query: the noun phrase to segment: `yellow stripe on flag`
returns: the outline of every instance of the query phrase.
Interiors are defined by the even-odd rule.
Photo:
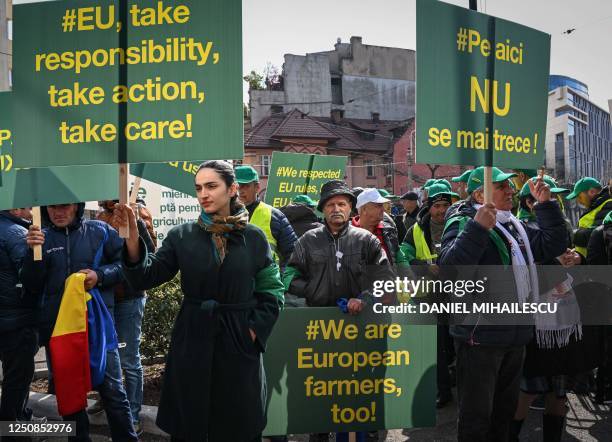
[[[92,297],[85,291],[84,284],[86,276],[84,273],[76,273],[69,276],[65,283],[65,287],[59,311],[52,336],[55,337],[73,333],[85,332],[87,323],[87,309],[86,302]]]

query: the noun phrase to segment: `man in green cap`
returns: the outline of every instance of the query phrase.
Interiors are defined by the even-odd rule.
[[[557,201],[551,201],[549,187],[542,180],[530,181],[530,190],[537,202],[534,208],[538,229],[524,225],[511,213],[514,191],[508,182],[516,174],[506,173],[495,167],[491,167],[492,187],[492,202],[484,204],[484,167],[478,167],[470,174],[467,189],[470,196],[447,212],[446,222],[438,263],[443,273],[448,265],[456,269],[469,269],[468,281],[486,281],[484,290],[474,301],[524,303],[539,290],[534,262],[543,262],[564,254],[567,247],[567,232],[562,214]],[[462,315],[450,327],[450,334],[454,338],[457,362],[458,422],[458,442],[469,441],[508,440],[510,428],[517,407],[525,347],[533,338],[533,327],[516,323],[494,324],[486,320],[479,322],[481,315],[472,318]],[[466,293],[463,302],[474,300],[472,295]]]
[[[235,170],[237,183],[239,184],[239,198],[246,207],[249,213],[249,222],[257,226],[263,231],[267,238],[273,253],[274,258],[279,265],[286,262],[292,254],[297,237],[290,223],[285,215],[279,210],[259,200],[259,194],[260,187],[258,174],[254,168],[250,166],[238,166]]]
[[[526,223],[535,222],[536,218],[533,212],[533,208],[536,202],[535,198],[531,194],[528,182],[525,182],[518,195],[519,199],[519,209],[517,215],[518,219]],[[544,182],[549,186],[551,194],[552,194],[560,205],[561,208],[562,206],[561,194],[570,191],[567,189],[559,187],[554,179],[548,175],[544,175],[543,178]],[[531,181],[535,182],[537,178],[531,178]]]
[[[430,186],[436,182],[436,178],[431,178],[426,181],[421,188],[422,193],[421,196],[421,202],[423,205],[427,203],[427,190]]]
[[[402,244],[402,248],[411,265],[420,264],[435,265],[436,260],[440,249],[440,244],[443,231],[446,212],[451,205],[452,199],[459,195],[449,190],[443,183],[434,183],[428,189],[428,198],[427,203],[419,212],[416,223],[409,228]]]
[[[578,228],[574,235],[574,243],[576,251],[585,259],[587,255],[587,247],[592,230],[598,226],[600,226],[607,215],[612,209],[612,198],[608,187],[603,187],[599,181],[591,177],[585,177],[577,181],[572,192],[565,199],[570,200],[577,199],[578,204],[585,208],[586,210],[579,219]]]
[[[467,183],[472,170],[470,169],[471,170],[467,170],[460,175],[455,177],[451,178],[451,181],[459,184],[459,187],[458,192],[461,198],[463,199],[467,197],[467,193],[466,191],[467,187]]]
[[[445,214],[452,203],[452,199],[459,196],[450,191],[444,183],[434,183],[428,189],[428,201],[419,212],[416,223],[410,227],[400,248],[411,267],[417,277],[423,276],[429,279],[437,279],[439,271],[437,264],[437,257],[440,251],[441,239],[444,227]],[[437,360],[437,383],[438,391],[436,404],[437,408],[442,408],[452,400],[451,383],[451,378],[449,370],[450,356],[448,326],[438,325]]]

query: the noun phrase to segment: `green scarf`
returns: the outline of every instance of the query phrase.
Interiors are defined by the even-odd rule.
[[[235,213],[227,217],[216,215],[211,216],[202,211],[197,223],[201,228],[210,233],[214,245],[215,257],[219,265],[222,264],[227,253],[227,238],[231,232],[244,230],[248,222],[249,217],[248,212],[241,204]]]
[[[534,221],[536,220],[536,216],[531,212],[525,209],[521,208],[520,208],[518,212],[517,217],[519,220],[527,222],[530,221]]]

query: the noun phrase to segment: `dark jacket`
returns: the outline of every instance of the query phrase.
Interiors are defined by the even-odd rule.
[[[591,204],[590,208],[581,215],[581,219],[603,204],[602,209],[597,214],[591,227],[587,228],[578,227],[574,235],[574,245],[577,247],[584,248],[588,247],[589,239],[593,229],[601,225],[604,219],[609,212],[612,211],[612,201],[605,203],[607,199],[612,199],[609,188],[605,187],[595,198]]]
[[[308,306],[335,306],[338,298],[354,298],[371,289],[370,280],[370,271],[375,269],[365,266],[383,266],[390,269],[388,260],[379,240],[367,230],[355,227],[348,222],[345,227],[335,238],[330,232],[327,225],[308,231],[297,241],[294,252],[289,260],[285,274],[285,286],[288,292],[299,297],[305,298]],[[336,251],[343,253],[340,259],[341,266],[338,271]]]
[[[414,229],[415,225],[419,226],[423,232],[427,244],[432,254],[435,253],[432,243],[430,224],[431,217],[427,206],[424,206],[419,212],[416,222],[411,225],[406,234],[403,241],[402,248],[404,255],[417,277],[431,277],[435,276],[429,271],[429,264],[427,261],[416,258],[416,248],[414,236]]]
[[[147,254],[141,239],[141,261],[135,265],[124,264],[125,277],[137,289],[146,290],[171,280],[180,270],[181,286],[184,298],[173,328],[156,424],[177,439],[215,442],[252,440],[263,431],[266,424],[265,411],[266,384],[261,355],[282,307],[283,288],[277,266],[273,261],[270,248],[263,232],[256,226],[250,224],[242,231],[233,231],[228,236],[227,254],[222,264],[218,266],[211,235],[194,222],[172,228],[156,254]],[[248,329],[254,329],[257,337],[254,343]]]
[[[470,269],[475,274],[467,275],[464,269],[461,279],[481,280],[485,276],[489,278],[484,295],[491,299],[517,302],[516,287],[511,267],[504,271],[493,269],[487,272],[486,266],[503,266],[503,262],[499,250],[491,238],[489,231],[473,220],[477,212],[469,200],[452,207],[447,214],[447,224],[442,239],[442,248],[438,261],[441,266],[475,266]],[[539,228],[525,226],[535,262],[545,262],[560,255],[567,249],[567,233],[563,216],[557,202],[550,201],[536,205],[534,210]],[[533,333],[532,326],[506,325],[452,325],[450,329],[451,335],[459,340],[487,345],[523,345],[529,342]],[[510,253],[510,247],[502,232],[495,228],[493,229],[502,240],[507,252]],[[451,217],[462,217],[466,222],[461,230],[459,222],[449,223]]]
[[[396,260],[400,251],[400,243],[398,237],[398,233],[396,227],[390,223],[389,223],[387,219],[383,219],[382,236],[386,247],[389,252],[389,261],[391,265],[397,264]]]
[[[281,262],[286,262],[293,252],[294,246],[297,239],[296,235],[287,217],[278,209],[272,207],[272,215],[270,229],[273,237],[276,239],[278,251],[281,256]],[[246,207],[249,213],[249,221],[260,202],[261,201],[257,201]]]
[[[593,230],[588,243],[586,262],[587,265],[607,265],[612,264],[612,224],[608,224],[606,225],[601,225]]]
[[[19,280],[19,272],[28,249],[26,242],[26,236],[29,223],[12,215],[7,211],[2,211],[0,215],[0,333],[16,330],[20,328],[36,324],[38,311],[38,298],[37,293],[26,294],[22,289]]]
[[[322,226],[322,224],[312,208],[302,204],[290,204],[279,209],[286,216],[298,239],[306,232],[315,228]]]
[[[397,227],[398,236],[400,243],[404,242],[407,232],[413,224],[417,223],[417,216],[419,212],[420,208],[417,206],[412,213],[405,212],[393,218]]]
[[[43,222],[50,226],[42,229],[45,236],[42,261],[33,262],[33,254],[30,248],[25,260],[20,277],[24,288],[31,293],[42,293],[42,320],[40,340],[43,344],[47,342],[53,330],[64,290],[65,279],[72,274],[84,269],[95,270],[98,276],[98,287],[107,307],[112,308],[114,304],[113,287],[123,280],[121,271],[120,262],[123,241],[112,227],[101,221],[83,219],[84,203],[78,205],[78,211],[73,223],[65,228],[57,228],[50,223],[45,206],[42,210]],[[102,244],[103,252],[100,268],[92,269],[95,255]],[[107,240],[103,243],[106,232]]]

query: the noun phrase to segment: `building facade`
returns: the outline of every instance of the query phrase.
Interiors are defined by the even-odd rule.
[[[407,49],[363,45],[361,37],[351,37],[350,43],[336,42],[334,50],[303,55],[285,54],[282,72],[273,84],[267,83],[265,90],[249,90],[249,108],[252,126],[275,113],[286,113],[296,108],[312,117],[330,117],[332,110],[340,111],[347,119],[371,119],[375,113],[382,121],[406,121],[415,115],[415,51]]]
[[[262,191],[266,187],[272,159],[273,152],[286,152],[344,156],[348,157],[345,180],[352,187],[356,186],[384,188],[393,191],[393,158],[394,146],[406,130],[408,124],[394,121],[351,119],[342,118],[337,111],[328,117],[313,117],[297,109],[284,113],[276,113],[264,118],[250,130],[245,131],[245,155],[242,163],[251,165],[259,172]]]
[[[10,90],[12,82],[11,80],[12,60],[12,0],[0,0],[0,91],[6,91]]]
[[[589,100],[588,87],[583,83],[568,77],[554,75],[550,77],[546,142],[546,167],[562,182],[571,185],[584,176],[591,176],[605,183],[612,177],[612,125],[609,112],[601,108]]]

